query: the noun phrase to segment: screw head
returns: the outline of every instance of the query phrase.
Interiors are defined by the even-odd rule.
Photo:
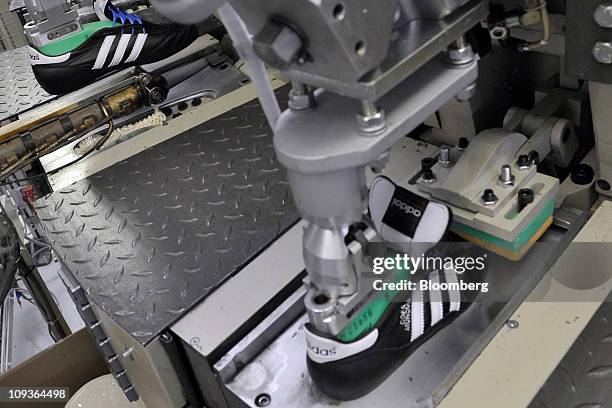
[[[263,393],[258,395],[255,399],[255,403],[257,407],[266,407],[270,405],[271,401],[272,400],[270,395],[265,393]]]
[[[534,202],[535,196],[534,191],[530,189],[526,188],[524,189],[519,190],[518,195],[518,209],[520,213],[525,207]]]
[[[593,49],[593,56],[599,63],[608,65],[612,64],[612,42],[605,42],[601,41],[596,43]]]
[[[528,155],[523,154],[521,155],[520,155],[517,161],[517,166],[522,170],[528,169],[530,166],[531,162]]]
[[[425,170],[430,169],[435,165],[436,161],[434,158],[428,157],[427,158],[423,158],[421,161],[422,170]]]
[[[497,202],[498,198],[492,189],[485,189],[482,196],[481,197],[481,201],[483,205],[489,206],[493,205]]]
[[[515,320],[508,320],[506,324],[510,329],[515,329],[519,327],[519,322]]]
[[[596,9],[594,13],[594,18],[596,22],[600,27],[605,28],[612,28],[612,3],[605,3],[599,5]]]
[[[608,191],[611,189],[611,185],[610,184],[607,180],[601,179],[600,178],[597,182],[597,186],[600,187],[598,188],[604,191]]]
[[[571,181],[579,185],[588,185],[593,181],[595,173],[593,168],[587,164],[581,163],[571,174]]]

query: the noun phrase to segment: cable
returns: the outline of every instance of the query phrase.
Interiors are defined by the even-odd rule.
[[[76,129],[68,133],[40,151],[31,152],[26,155],[0,173],[0,180],[4,180],[12,174],[14,170],[20,168],[23,164],[28,162],[34,158],[45,154],[49,151],[65,141],[70,139],[78,134]],[[109,124],[109,131],[102,140],[101,139],[99,144],[74,161],[64,165],[47,173],[47,175],[52,175],[80,161],[101,147],[106,141],[114,129],[113,119],[104,105],[103,103],[97,102],[104,115],[104,120],[99,125]],[[8,183],[15,183],[13,181]]]
[[[101,140],[94,146],[80,157],[74,160],[51,171],[47,172],[47,175],[52,175],[57,173],[79,162],[90,155],[95,151],[100,149],[104,145],[111,135],[114,129],[114,125],[110,116],[108,120],[109,127],[107,132]]]

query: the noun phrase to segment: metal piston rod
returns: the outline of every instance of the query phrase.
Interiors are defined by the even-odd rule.
[[[365,133],[356,126],[355,114],[359,109],[359,101],[328,92],[321,92],[316,95],[316,103],[308,110],[288,110],[281,115],[276,128],[274,142],[279,160],[287,168],[293,194],[301,214],[310,223],[305,231],[303,249],[308,278],[309,294],[305,297],[311,323],[321,332],[337,335],[346,325],[356,306],[361,305],[373,289],[356,274],[363,270],[360,264],[364,257],[363,249],[345,245],[345,237],[351,224],[363,221],[367,194],[365,171],[368,166],[379,165],[394,144],[414,129],[443,105],[474,83],[477,78],[477,64],[475,60],[466,64],[456,66],[449,63],[443,55],[433,60],[378,101],[378,106],[386,112],[386,127],[379,132]],[[364,234],[367,240],[376,241],[367,228]],[[334,137],[331,144],[330,134]]]

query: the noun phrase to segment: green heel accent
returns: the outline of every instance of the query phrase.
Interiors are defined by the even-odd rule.
[[[50,57],[59,56],[73,51],[90,38],[93,34],[102,29],[113,27],[113,22],[105,22],[99,21],[97,22],[87,23],[82,26],[82,31],[73,35],[42,46],[38,51],[45,55]]]
[[[372,330],[383,316],[391,304],[393,300],[401,291],[399,290],[385,290],[378,293],[375,298],[370,301],[368,305],[357,314],[353,318],[338,336],[338,339],[343,342],[352,342],[364,336]],[[409,280],[411,276],[409,270],[396,270],[394,280],[394,282],[400,282],[405,280]]]

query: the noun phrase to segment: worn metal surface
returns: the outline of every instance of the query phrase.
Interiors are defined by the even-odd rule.
[[[248,262],[298,219],[284,173],[275,156],[271,134],[259,104],[252,101],[96,174],[37,202],[37,207],[48,237],[63,261],[89,293],[95,303],[141,343],[145,344]],[[279,97],[286,103],[286,90]]]
[[[31,69],[27,47],[21,47],[16,49],[5,51],[0,54],[0,121],[38,105],[55,97],[46,93],[38,84]]]

